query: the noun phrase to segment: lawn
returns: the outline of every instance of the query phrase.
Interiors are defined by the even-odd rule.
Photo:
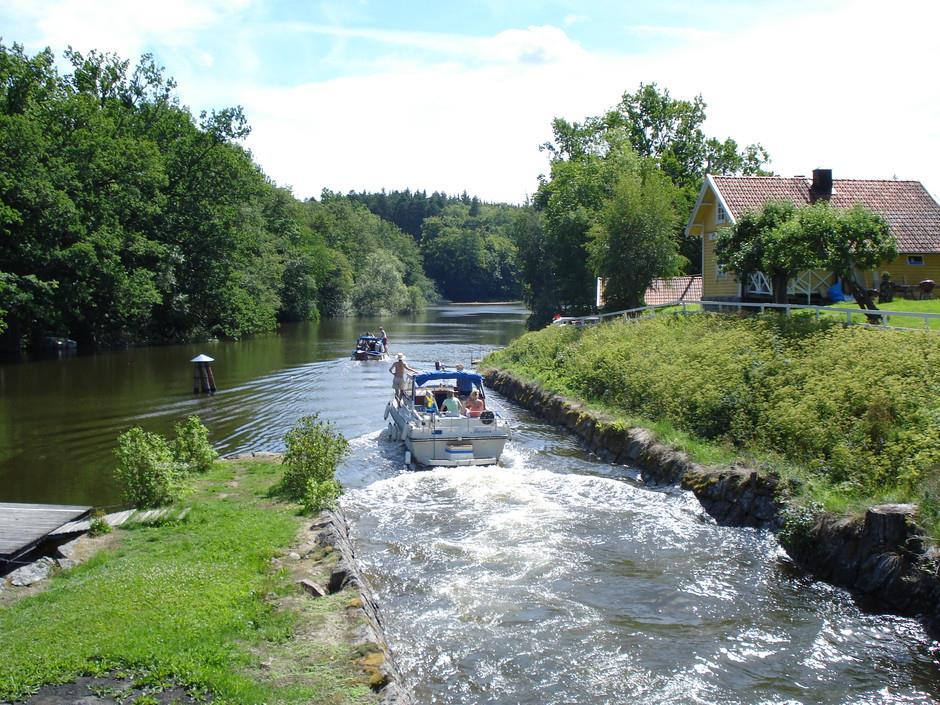
[[[878,305],[879,310],[906,313],[920,313],[940,315],[940,298],[936,298],[924,300],[914,300],[895,298],[892,302]],[[901,316],[894,316],[889,318],[889,325],[894,327],[909,328],[924,328],[924,318]],[[852,317],[856,322],[863,322],[864,316],[855,302],[842,302],[833,306],[836,308],[849,309],[860,312]],[[929,327],[934,330],[940,330],[940,318],[929,319]]]
[[[272,501],[267,492],[280,474],[279,462],[253,460],[218,462],[185,504],[192,507],[185,521],[118,531],[115,548],[100,551],[87,562],[53,577],[45,591],[0,608],[0,702],[22,700],[45,684],[68,683],[80,676],[105,676],[156,692],[181,687],[194,697],[218,703],[298,703],[315,701],[339,705],[376,702],[358,663],[352,635],[357,628],[353,610],[345,609],[352,596],[341,592],[316,601],[300,594],[288,554],[297,537],[309,533],[295,506]]]

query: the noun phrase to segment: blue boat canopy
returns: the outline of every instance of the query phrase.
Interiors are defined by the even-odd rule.
[[[359,336],[358,341],[380,342],[383,339],[378,337],[372,336]]]
[[[477,386],[482,387],[483,379],[481,375],[475,373],[463,371],[448,371],[438,371],[423,373],[415,376],[414,378],[416,385],[420,386],[429,381],[438,380],[466,380]]]

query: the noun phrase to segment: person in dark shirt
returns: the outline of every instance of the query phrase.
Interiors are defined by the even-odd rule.
[[[459,399],[464,400],[468,397],[473,390],[473,383],[470,379],[458,377],[457,382],[457,394]],[[464,372],[464,366],[459,363],[456,366],[457,372]]]

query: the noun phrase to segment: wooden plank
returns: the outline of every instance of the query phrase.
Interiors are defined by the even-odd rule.
[[[88,531],[91,526],[91,518],[67,523],[58,528],[50,534],[56,536],[77,533],[82,533]],[[107,523],[114,528],[123,524],[136,513],[137,509],[131,509],[106,515],[102,518]]]
[[[73,505],[24,504],[21,503],[0,503],[0,558],[8,559],[24,552],[33,546],[55,529],[88,513],[92,507]]]

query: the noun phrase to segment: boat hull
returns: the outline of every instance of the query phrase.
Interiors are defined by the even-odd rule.
[[[430,467],[453,467],[497,464],[505,445],[511,437],[511,431],[506,423],[495,419],[486,424],[477,418],[457,417],[417,413],[407,406],[399,407],[390,403],[386,410],[386,417],[390,420],[389,433],[393,439],[402,441],[415,464]]]
[[[386,361],[389,356],[385,353],[379,353],[367,351],[354,351],[352,354],[352,359],[362,361]]]

